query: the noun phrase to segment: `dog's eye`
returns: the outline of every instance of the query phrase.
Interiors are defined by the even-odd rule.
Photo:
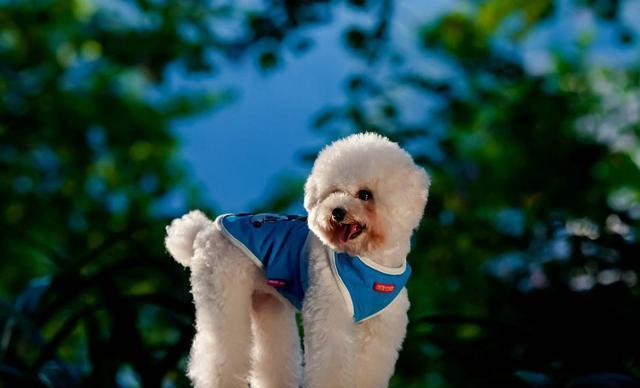
[[[372,195],[371,191],[364,189],[362,190],[361,190],[357,193],[357,197],[361,200],[366,201],[373,199],[373,195]]]

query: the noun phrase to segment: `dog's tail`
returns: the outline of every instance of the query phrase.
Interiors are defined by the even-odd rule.
[[[168,251],[174,258],[178,262],[184,266],[188,267],[194,254],[194,242],[199,232],[212,225],[212,221],[207,218],[200,210],[194,210],[185,215],[180,218],[174,219],[166,229],[165,246]]]

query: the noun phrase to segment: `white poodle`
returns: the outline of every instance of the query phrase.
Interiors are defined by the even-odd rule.
[[[193,211],[172,223],[167,229],[166,248],[178,262],[191,268],[191,285],[196,308],[196,334],[190,355],[188,374],[196,387],[300,387],[356,387],[367,388],[387,386],[406,332],[409,303],[405,286],[410,270],[406,260],[410,248],[410,238],[422,217],[428,194],[429,179],[425,171],[416,165],[409,154],[387,138],[374,134],[357,134],[332,143],[320,152],[305,186],[304,206],[309,217],[256,214],[222,215],[212,222],[199,211]],[[295,316],[296,308],[301,311],[304,330],[304,372],[298,332]]]

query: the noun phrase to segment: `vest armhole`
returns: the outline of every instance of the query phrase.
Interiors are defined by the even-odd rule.
[[[336,263],[335,252],[327,248],[329,255],[330,266],[339,290],[343,297],[350,313],[355,321],[355,309],[351,295],[348,289],[342,280],[338,272]]]

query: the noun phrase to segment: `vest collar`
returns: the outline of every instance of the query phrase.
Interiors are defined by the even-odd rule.
[[[400,267],[391,267],[382,265],[377,263],[372,259],[367,258],[365,257],[348,255],[354,258],[359,259],[362,263],[371,268],[382,273],[390,275],[396,275],[403,274],[406,270],[407,263],[406,258]]]

